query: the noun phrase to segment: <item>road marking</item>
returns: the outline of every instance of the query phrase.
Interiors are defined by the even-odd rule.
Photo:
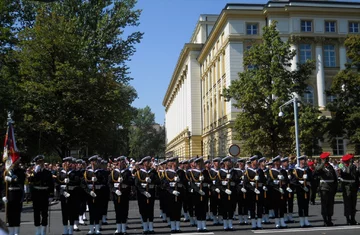
[[[199,233],[181,233],[181,235],[212,235],[215,233],[211,232],[206,232],[202,233],[198,232]],[[175,235],[176,234],[170,234],[173,235]],[[177,233],[176,235],[177,235],[179,234]]]
[[[33,222],[21,222],[21,225],[33,225],[35,223]]]
[[[326,231],[341,230],[360,229],[360,226],[335,226],[331,227],[317,227],[307,228],[281,229],[282,230],[278,229],[258,230],[251,230],[252,232],[256,234],[273,233],[284,233],[299,232],[303,232],[322,231]]]

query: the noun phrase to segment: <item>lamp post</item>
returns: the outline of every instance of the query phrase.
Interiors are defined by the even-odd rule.
[[[299,135],[298,118],[298,109],[297,102],[298,104],[298,99],[299,98],[295,97],[294,98],[288,101],[279,107],[280,111],[279,113],[279,117],[285,116],[284,115],[284,113],[282,111],[282,107],[287,106],[285,105],[293,104],[294,108],[294,112],[295,128],[295,133],[296,147],[297,165],[299,165],[299,161],[298,159],[300,156],[300,152]]]

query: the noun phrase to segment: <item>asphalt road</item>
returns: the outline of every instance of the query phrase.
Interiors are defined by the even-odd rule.
[[[333,219],[336,226],[332,227],[322,227],[323,222],[320,212],[320,206],[318,201],[316,205],[310,205],[310,215],[309,220],[313,227],[309,228],[300,228],[298,223],[297,211],[297,205],[295,201],[294,212],[294,218],[297,222],[295,223],[288,224],[289,228],[285,229],[275,229],[275,224],[265,225],[263,230],[251,230],[250,225],[242,226],[238,225],[237,221],[234,221],[235,232],[227,232],[223,231],[221,226],[213,226],[211,222],[207,222],[208,233],[196,233],[196,227],[190,227],[188,223],[181,222],[181,229],[184,235],[208,234],[209,235],[216,234],[214,235],[237,234],[276,234],[280,233],[286,235],[286,234],[301,233],[308,235],[323,234],[354,234],[360,232],[360,226],[349,226],[345,225],[346,220],[343,214],[343,206],[342,202],[338,201],[335,206],[335,214]],[[129,224],[128,234],[142,234],[142,229],[139,217],[138,207],[136,201],[131,201],[130,203]],[[49,235],[58,235],[62,234],[63,228],[61,221],[61,215],[60,204],[51,206],[51,221],[50,232],[46,233]],[[30,207],[25,207],[22,215],[21,234],[35,234],[35,229],[33,223],[33,212],[30,204]],[[102,235],[108,235],[113,234],[116,229],[115,220],[115,211],[114,213],[112,202],[109,202],[109,208],[108,219],[109,225],[103,226]],[[156,218],[154,224],[154,229],[157,234],[170,234],[170,230],[165,223],[162,223],[159,217],[159,209],[158,202],[156,202],[155,209]],[[80,226],[81,231],[73,233],[76,235],[85,235],[88,231],[88,226]],[[0,212],[1,219],[4,219],[4,212]],[[360,215],[358,214],[357,219],[360,223]]]

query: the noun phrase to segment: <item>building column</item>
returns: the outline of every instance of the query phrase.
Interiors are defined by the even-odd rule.
[[[291,51],[295,51],[296,53],[296,54],[293,58],[291,62],[291,71],[296,71],[297,69],[297,65],[299,61],[298,58],[299,58],[298,53],[299,53],[298,50],[298,45],[296,44],[291,44],[291,48],[290,46]]]
[[[340,65],[340,70],[344,70],[345,69],[345,65],[347,62],[346,49],[344,45],[340,45],[339,51]]]
[[[323,56],[323,52],[322,45],[316,45],[316,77],[317,85],[318,101],[318,105],[320,109],[320,110],[324,110],[326,105],[325,92],[325,76],[324,71]]]

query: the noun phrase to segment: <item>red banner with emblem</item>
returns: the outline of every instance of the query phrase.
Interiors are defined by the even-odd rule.
[[[7,170],[11,168],[11,167],[20,157],[16,144],[15,136],[14,133],[13,122],[10,117],[8,120],[8,125],[6,134],[5,138],[4,147],[3,158],[3,162],[5,162],[5,166]]]

